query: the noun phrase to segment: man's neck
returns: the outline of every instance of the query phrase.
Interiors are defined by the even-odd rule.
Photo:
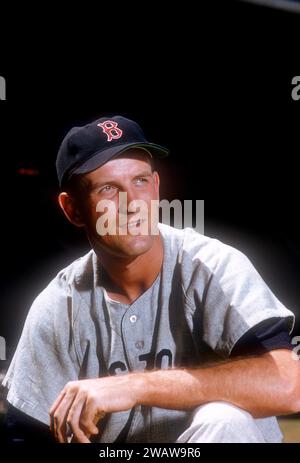
[[[119,258],[110,257],[109,259],[104,255],[100,256],[101,265],[104,271],[101,277],[101,283],[105,288],[110,298],[125,304],[130,304],[134,301],[153,285],[161,270],[163,262],[163,241],[159,234],[155,239],[153,245],[149,251],[133,259],[125,261]]]

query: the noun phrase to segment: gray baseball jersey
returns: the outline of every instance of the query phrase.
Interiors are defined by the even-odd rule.
[[[127,305],[111,300],[100,283],[101,266],[93,250],[61,271],[35,300],[30,310],[15,354],[3,384],[9,388],[8,401],[23,412],[45,423],[49,423],[48,409],[67,381],[162,368],[203,366],[208,361],[216,361],[229,357],[234,346],[245,333],[264,320],[276,317],[285,317],[292,332],[295,316],[281,304],[261,278],[250,262],[241,252],[218,241],[201,235],[191,229],[178,230],[160,223],[159,227],[164,245],[164,257],[162,270],[153,285],[132,304]],[[168,410],[152,407],[137,406],[131,411],[111,414],[102,422],[99,442],[112,442],[125,439],[129,442],[174,442],[187,425],[191,412],[187,411]],[[274,418],[260,420],[267,441],[269,428],[271,434],[276,422]]]

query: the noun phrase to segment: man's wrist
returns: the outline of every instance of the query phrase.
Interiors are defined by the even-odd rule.
[[[136,402],[136,405],[143,405],[145,401],[145,399],[149,394],[149,383],[148,378],[150,373],[138,372],[136,373],[132,373],[130,376],[130,388],[132,388],[133,395]]]

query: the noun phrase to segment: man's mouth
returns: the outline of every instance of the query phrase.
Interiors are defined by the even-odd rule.
[[[145,222],[145,220],[138,219],[138,220],[131,221],[119,227],[122,229],[128,228],[130,231],[130,229],[134,229],[140,227],[143,222]]]

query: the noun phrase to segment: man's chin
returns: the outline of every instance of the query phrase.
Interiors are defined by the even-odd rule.
[[[131,256],[136,256],[141,255],[149,251],[153,245],[154,238],[151,236],[140,235],[136,236],[128,235],[125,237],[121,237],[120,248],[126,255]],[[125,238],[124,240],[121,238]]]
[[[144,254],[150,250],[153,246],[155,237],[150,235],[143,235],[133,236],[128,234],[124,236],[117,236],[101,239],[101,241],[97,240],[97,242],[93,241],[93,249],[98,248],[100,252],[101,249],[113,255],[121,257],[137,257]]]

